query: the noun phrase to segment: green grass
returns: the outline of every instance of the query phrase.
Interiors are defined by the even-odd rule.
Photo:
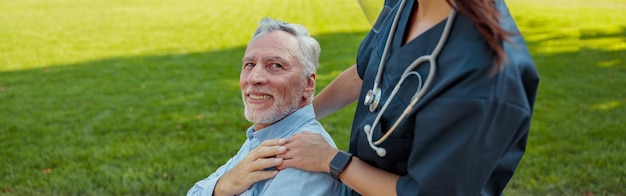
[[[541,79],[527,152],[508,190],[513,193],[536,195],[578,195],[582,193],[593,193],[597,195],[626,195],[626,155],[624,151],[626,147],[626,89],[626,17],[623,13],[626,8],[626,0],[604,0],[599,2],[579,1],[532,1],[510,2],[519,25],[529,44],[530,49],[541,75]]]
[[[0,195],[182,195],[197,181],[207,176],[236,152],[245,137],[243,131],[250,125],[243,117],[238,83],[239,63],[247,42],[260,19],[267,16],[306,25],[321,43],[323,49],[317,89],[322,88],[345,68],[353,63],[358,45],[369,26],[355,1],[267,1],[233,0],[229,1],[165,0],[114,1],[94,0],[0,0],[0,158]],[[524,35],[541,75],[541,80],[527,152],[506,191],[510,195],[579,195],[586,192],[601,195],[626,195],[626,138],[624,133],[626,124],[626,58],[626,0],[603,0],[599,2],[543,0],[508,0],[510,9]],[[353,106],[323,119],[323,123],[342,149],[347,149]]]

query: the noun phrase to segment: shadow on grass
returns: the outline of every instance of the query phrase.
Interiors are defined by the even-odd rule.
[[[609,33],[602,31],[586,30],[581,32],[581,34],[580,38],[584,40],[585,39],[592,39],[611,38],[620,38],[622,42],[626,42],[626,26],[621,26],[621,31],[613,33]]]

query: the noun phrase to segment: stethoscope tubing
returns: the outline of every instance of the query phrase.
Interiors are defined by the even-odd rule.
[[[387,57],[389,53],[389,49],[392,42],[393,36],[397,28],[401,14],[400,13],[405,7],[407,1],[401,1],[401,4],[399,9],[395,15],[394,18],[391,28],[392,32],[387,37],[386,43],[381,57],[381,61],[379,63],[379,69],[377,72],[376,79],[375,77],[374,85],[372,89],[377,89],[379,84],[382,77],[382,70],[381,70],[384,66],[385,61],[383,60],[387,59]]]
[[[441,36],[436,46],[431,54],[422,56],[415,60],[406,68],[397,84],[396,84],[389,97],[385,102],[371,125],[365,125],[364,130],[367,136],[368,142],[371,148],[376,151],[379,156],[384,157],[386,153],[385,149],[377,146],[386,140],[413,109],[417,103],[424,95],[430,86],[436,73],[436,59],[443,47],[450,33],[456,11],[453,8],[448,17]],[[382,115],[398,92],[405,79],[411,75],[416,75],[418,78],[420,83],[416,92],[412,98],[409,104],[398,118],[385,134],[379,139],[372,143],[373,132],[374,128],[378,125]],[[382,76],[382,70],[384,67],[384,63],[388,54],[388,49],[395,33],[401,11],[403,10],[406,4],[406,1],[402,1],[400,8],[396,14],[384,49],[383,54],[372,91],[379,91],[378,86]],[[428,76],[422,87],[421,83],[421,76],[417,72],[412,70],[425,62],[430,62],[430,67]]]

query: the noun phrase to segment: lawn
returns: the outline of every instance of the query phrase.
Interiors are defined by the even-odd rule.
[[[244,119],[238,84],[239,64],[246,44],[260,19],[266,16],[306,25],[321,44],[323,49],[318,77],[318,92],[343,70],[354,62],[357,47],[370,26],[356,1],[315,0],[311,1],[268,1],[234,0],[227,1],[169,0],[3,0],[0,6],[0,195],[182,195],[197,181],[204,178],[235,153],[245,138],[244,131],[251,124]],[[579,0],[508,0],[510,9],[527,41],[541,78],[527,151],[514,177],[504,192],[509,195],[626,195],[626,171],[626,41],[626,0],[583,1]],[[321,120],[341,148],[346,150],[354,105]]]

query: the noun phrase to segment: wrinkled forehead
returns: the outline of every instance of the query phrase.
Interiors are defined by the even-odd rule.
[[[295,57],[297,52],[299,51],[299,43],[296,37],[289,33],[282,31],[273,31],[260,34],[251,40],[246,49],[246,54],[247,54],[253,51],[258,52],[268,52],[272,51],[279,54],[273,54],[280,56],[286,55]]]

